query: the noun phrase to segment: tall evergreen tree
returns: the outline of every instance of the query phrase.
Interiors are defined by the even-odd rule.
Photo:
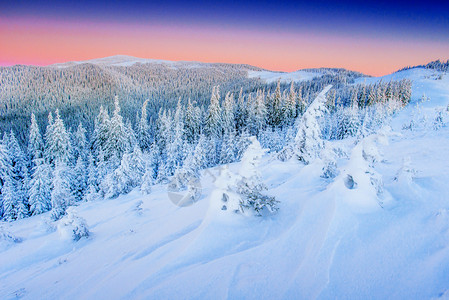
[[[31,163],[34,159],[38,158],[42,158],[43,154],[44,146],[42,138],[34,113],[32,113],[31,116],[31,123],[29,132],[28,151],[29,156]]]
[[[297,112],[296,103],[296,98],[297,98],[295,89],[294,88],[294,83],[292,80],[289,93],[284,104],[284,110],[283,108],[284,116],[284,121],[287,125],[291,125],[293,124],[296,117]]]
[[[53,174],[52,186],[51,197],[51,204],[52,208],[51,213],[51,218],[55,221],[60,219],[65,214],[66,208],[74,203],[74,197],[71,191],[70,186],[70,174],[68,168],[66,164],[63,160],[56,160],[55,167]]]
[[[87,160],[88,152],[88,145],[86,135],[86,130],[83,126],[81,122],[80,122],[78,126],[76,131],[73,136],[73,159],[75,163],[77,162],[80,157],[85,161]]]
[[[45,154],[48,162],[53,166],[56,164],[56,160],[62,162],[66,165],[71,161],[71,156],[72,152],[70,140],[62,119],[61,118],[58,110],[56,110],[56,117],[53,123],[47,127],[46,140],[46,150]]]
[[[225,133],[230,132],[234,132],[235,128],[234,115],[235,104],[234,101],[234,95],[229,92],[225,95],[225,100],[223,104],[222,115],[222,126],[223,130]]]
[[[280,80],[278,80],[276,88],[273,95],[271,97],[267,97],[268,103],[267,107],[268,111],[268,116],[269,124],[273,127],[275,127],[282,126],[283,122],[282,96],[280,88]]]
[[[244,102],[243,89],[241,89],[239,95],[236,106],[234,115],[235,117],[235,124],[237,132],[237,133],[241,133],[245,128],[247,121],[247,117],[248,113],[247,111],[247,107]]]
[[[140,119],[137,131],[137,138],[139,145],[144,152],[145,152],[149,151],[152,141],[152,136],[151,127],[148,121],[147,107],[149,102],[148,98],[143,104],[142,106]]]
[[[45,162],[44,158],[34,158],[34,166],[32,170],[32,177],[30,183],[29,197],[30,211],[32,215],[40,214],[47,211],[51,209],[51,192],[52,178],[51,169],[49,165]]]
[[[206,123],[206,134],[213,139],[217,139],[220,137],[222,128],[221,123],[221,110],[219,102],[219,87],[217,86],[213,88],[210,103],[207,114]]]
[[[14,207],[17,219],[21,219],[27,217],[29,213],[28,208],[28,202],[29,176],[27,165],[27,161],[25,155],[22,150],[15,136],[13,131],[11,130],[8,140],[8,144],[7,146],[9,154],[11,166],[11,174],[12,184],[14,185],[13,189]]]

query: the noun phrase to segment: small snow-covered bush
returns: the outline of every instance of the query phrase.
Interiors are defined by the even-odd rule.
[[[261,180],[258,168],[261,158],[265,151],[255,137],[250,138],[251,143],[243,155],[239,174],[234,174],[226,167],[222,168],[220,174],[215,183],[217,189],[221,192],[220,197],[223,203],[222,210],[227,210],[248,215],[254,214],[261,217],[264,211],[272,213],[278,210],[277,203],[279,202],[272,196],[264,195],[263,191],[267,189]]]
[[[326,145],[322,152],[322,156],[323,164],[321,178],[331,179],[335,178],[338,174],[337,161],[337,155],[334,150],[334,149],[330,148],[329,144],[326,144]]]
[[[63,239],[69,239],[74,241],[78,241],[83,237],[88,237],[90,234],[86,221],[82,218],[78,216],[73,208],[69,208],[66,215],[59,221],[57,229],[59,233]]]

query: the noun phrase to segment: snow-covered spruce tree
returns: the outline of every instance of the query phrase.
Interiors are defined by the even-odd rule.
[[[352,136],[356,136],[359,130],[360,124],[359,116],[358,115],[359,111],[358,110],[357,105],[355,105],[348,108],[344,109],[342,113],[342,117],[339,122],[338,127],[337,135],[337,139],[344,139]]]
[[[184,159],[183,152],[184,139],[183,141],[184,133],[184,128],[182,112],[182,107],[179,100],[178,103],[173,122],[174,127],[172,131],[172,137],[170,138],[170,142],[167,146],[166,150],[167,156],[166,165],[167,171],[167,175],[172,176],[175,172],[175,170],[181,166]]]
[[[221,115],[221,110],[219,102],[220,97],[219,92],[219,87],[213,87],[210,103],[207,113],[205,127],[207,135],[212,139],[216,139],[220,138],[222,129],[221,122],[222,122]]]
[[[146,162],[145,167],[145,172],[142,178],[142,181],[140,187],[140,191],[144,194],[150,194],[152,189],[152,184],[153,186],[155,181],[154,176],[154,170],[152,166],[151,167],[151,162]]]
[[[259,90],[257,94],[255,99],[249,102],[248,113],[248,120],[247,129],[251,135],[258,135],[260,131],[261,131],[265,128],[267,120],[267,110],[265,104],[265,97],[264,92]]]
[[[53,166],[55,165],[56,161],[63,162],[66,166],[71,160],[72,149],[69,136],[67,132],[58,110],[56,110],[56,117],[53,123],[47,127],[45,156],[49,164]]]
[[[31,117],[31,123],[29,132],[28,149],[29,158],[31,162],[31,167],[33,167],[33,160],[36,158],[42,158],[43,156],[44,146],[42,137],[34,114],[32,112]]]
[[[234,155],[235,157],[236,162],[237,161],[241,160],[242,157],[245,151],[246,151],[248,147],[251,143],[250,136],[246,131],[243,131],[237,138],[236,136],[237,141],[236,141],[234,149],[235,153]]]
[[[243,89],[241,89],[239,95],[236,106],[234,116],[236,129],[239,134],[245,129],[247,122],[247,115],[248,117],[247,106],[244,102]]]
[[[114,102],[115,107],[112,118],[110,119],[109,126],[109,135],[106,141],[106,147],[105,152],[107,160],[109,160],[114,169],[118,167],[120,163],[122,157],[125,152],[132,151],[133,146],[132,135],[129,128],[126,126],[120,113],[120,108],[118,96],[116,96]]]
[[[260,162],[265,150],[261,148],[260,144],[254,136],[250,138],[251,143],[243,155],[239,174],[241,178],[237,183],[237,189],[238,193],[241,197],[240,204],[240,211],[243,213],[253,213],[259,216],[265,211],[272,213],[278,210],[277,203],[279,202],[272,196],[264,195],[263,191],[267,189],[261,180],[260,173],[258,169]]]
[[[280,89],[280,78],[277,83],[277,85],[274,94],[267,98],[268,123],[273,127],[282,126],[284,122],[284,118],[282,106],[282,95]]]
[[[125,153],[122,158],[120,165],[115,171],[107,176],[106,180],[107,192],[105,193],[107,198],[112,198],[117,196],[120,194],[125,194],[131,191],[135,187],[139,186],[141,184],[142,178],[145,172],[145,165],[140,148],[136,145],[132,153]]]
[[[144,102],[141,109],[141,114],[139,123],[137,129],[137,137],[138,143],[142,150],[145,152],[149,151],[153,139],[150,125],[148,121],[147,107],[149,102],[148,98]]]
[[[17,210],[15,198],[15,193],[16,193],[14,184],[11,176],[6,176],[4,179],[3,185],[1,190],[2,194],[3,214],[3,219],[6,221],[12,221],[17,219]]]
[[[223,135],[220,154],[220,164],[226,164],[231,163],[235,161],[235,149],[234,151],[236,138],[234,131],[228,131]]]
[[[50,166],[48,165],[43,157],[39,158],[34,158],[33,163],[32,176],[30,182],[29,199],[30,211],[32,215],[36,215],[51,210],[51,198],[52,172]]]
[[[83,126],[81,122],[80,122],[75,133],[73,135],[73,161],[74,159],[73,165],[77,162],[79,157],[83,158],[81,159],[85,161],[86,161],[88,154],[88,145],[86,135],[86,130]]]
[[[14,207],[17,219],[21,219],[26,217],[29,215],[28,192],[30,180],[27,165],[27,161],[25,155],[22,150],[12,130],[11,131],[7,142],[7,146],[11,165],[11,177],[14,188],[13,201],[14,199]]]
[[[186,168],[191,169],[193,173],[198,175],[199,177],[199,170],[206,168],[208,166],[207,157],[207,147],[208,143],[207,139],[205,135],[200,135],[199,141],[195,147],[192,158],[187,157],[185,164],[187,164]]]
[[[28,194],[29,195],[30,214],[35,215],[40,214],[51,209],[51,180],[52,172],[50,167],[46,162],[43,156],[44,147],[43,142],[34,114],[32,114],[31,119],[30,134],[28,148],[30,158],[32,159],[31,164],[32,168]]]
[[[9,180],[10,174],[10,169],[11,167],[9,161],[9,156],[6,147],[3,143],[3,141],[0,141],[0,220],[3,218],[4,214],[4,193],[3,189],[7,180]]]
[[[295,143],[296,153],[299,160],[307,164],[309,163],[319,156],[320,150],[324,147],[324,143],[321,137],[321,131],[318,119],[322,117],[327,110],[325,106],[326,100],[326,93],[330,90],[331,86],[326,86],[310,105],[299,121],[297,126],[298,130],[295,139]]]
[[[321,178],[331,179],[335,178],[338,174],[339,172],[337,166],[337,159],[335,151],[331,148],[331,146],[329,142],[327,142],[322,152],[322,156],[323,164]]]
[[[61,160],[57,160],[55,163],[55,168],[53,174],[52,188],[51,195],[51,204],[52,208],[51,213],[51,219],[55,221],[60,219],[66,213],[66,208],[74,203],[74,197],[70,189],[71,175],[67,166],[65,162]]]
[[[307,104],[302,95],[302,88],[300,87],[297,93],[296,105],[297,111],[296,116],[298,117],[303,115],[306,110],[307,106]],[[334,106],[335,104],[335,96],[333,100]]]
[[[194,102],[193,102],[189,99],[188,101],[187,108],[184,115],[184,127],[185,125],[184,131],[186,140],[191,144],[195,143],[199,137],[200,133],[201,125],[201,112],[200,108],[196,107]]]
[[[165,110],[161,110],[158,117],[157,124],[158,130],[157,139],[156,143],[160,150],[162,155],[162,158],[165,159],[166,157],[166,150],[168,146],[171,142],[171,140],[173,136],[172,132],[174,124],[173,123],[170,111],[168,112]]]
[[[294,88],[294,83],[292,80],[288,97],[286,97],[284,104],[283,110],[284,116],[284,122],[288,125],[293,125],[297,113],[296,102],[296,98],[297,98],[295,89]]]
[[[76,201],[80,201],[83,199],[87,189],[88,185],[88,176],[87,172],[88,170],[86,164],[84,160],[81,156],[79,156],[73,170],[73,178],[72,182],[71,187],[75,200]]]
[[[234,113],[235,106],[234,99],[234,95],[229,92],[225,95],[225,100],[223,104],[222,115],[222,123],[221,123],[223,130],[224,133],[235,132]]]
[[[105,153],[107,143],[109,136],[110,123],[110,119],[107,111],[101,105],[99,113],[95,119],[94,124],[94,130],[92,136],[92,149],[94,156],[98,158],[100,153],[101,152]]]

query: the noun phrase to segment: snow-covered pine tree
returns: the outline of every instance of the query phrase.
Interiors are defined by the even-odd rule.
[[[16,193],[14,183],[12,177],[8,175],[4,177],[3,185],[1,190],[2,194],[3,214],[3,219],[6,221],[12,221],[16,219],[17,219],[17,209],[16,205],[15,196]]]
[[[99,184],[98,171],[95,165],[95,163],[94,158],[92,153],[89,153],[88,159],[87,174],[87,186],[84,198],[85,201],[93,201],[99,198],[100,196],[98,192],[99,190]]]
[[[283,109],[284,117],[284,122],[288,125],[292,125],[297,115],[296,101],[297,95],[296,97],[296,92],[294,88],[294,83],[292,80],[289,93],[285,100]]]
[[[86,136],[86,130],[83,126],[81,122],[80,122],[75,133],[73,135],[73,155],[74,165],[77,161],[80,156],[85,162],[87,160],[88,152],[88,144]]]
[[[125,194],[141,184],[143,176],[145,172],[145,163],[140,148],[136,145],[132,153],[125,153],[122,158],[120,165],[109,178],[108,198],[110,198],[118,196],[118,194]]]
[[[142,181],[140,187],[140,191],[144,194],[150,194],[152,189],[152,184],[153,186],[155,181],[154,178],[154,171],[152,167],[150,162],[146,162],[145,167],[145,172],[142,178]]]
[[[321,137],[321,131],[318,119],[322,117],[327,110],[325,106],[326,100],[326,93],[330,90],[331,86],[327,85],[309,106],[297,125],[297,134],[295,138],[296,152],[299,160],[307,164],[309,163],[319,156],[320,150],[324,147],[324,143]]]
[[[201,134],[198,142],[194,150],[193,156],[190,160],[185,159],[187,164],[186,168],[191,169],[193,173],[198,175],[199,177],[199,170],[206,168],[208,166],[207,157],[207,148],[208,140],[205,135]]]
[[[247,111],[247,107],[244,102],[243,89],[241,89],[239,95],[236,106],[235,111],[234,118],[235,116],[235,123],[236,129],[239,134],[245,129],[247,122],[247,117],[248,113]]]
[[[184,133],[184,127],[182,113],[182,106],[179,100],[178,103],[173,122],[174,122],[174,126],[172,132],[172,136],[170,139],[170,143],[168,144],[166,149],[167,155],[166,165],[167,175],[170,176],[174,174],[176,169],[180,167],[184,160],[183,151],[184,139],[183,141]]]
[[[220,138],[222,129],[221,122],[222,122],[221,115],[221,110],[219,101],[220,97],[219,92],[219,87],[213,87],[210,103],[207,113],[206,122],[205,127],[206,125],[206,132],[209,137],[213,139],[217,139]]]
[[[225,100],[223,104],[222,115],[222,123],[221,123],[223,130],[224,133],[233,132],[235,131],[234,112],[235,106],[234,99],[234,95],[229,92],[225,95]]]
[[[28,148],[28,152],[30,160],[32,163],[32,168],[33,166],[33,160],[36,158],[42,158],[43,154],[44,146],[42,138],[34,113],[32,113],[31,116],[31,123],[29,133]]]
[[[348,137],[355,136],[356,136],[358,132],[360,127],[359,112],[357,106],[351,106],[351,107],[344,109],[342,113],[342,117],[339,122],[338,129],[337,138],[340,139],[344,139]]]
[[[131,139],[132,135],[131,133],[123,121],[123,118],[120,113],[120,108],[118,96],[115,96],[114,103],[115,107],[112,118],[110,119],[109,126],[109,134],[108,138],[106,142],[106,147],[105,151],[106,157],[110,162],[114,169],[118,167],[122,158],[123,154],[127,152],[132,150],[133,142]]]
[[[73,180],[71,186],[72,192],[74,196],[74,200],[76,201],[80,201],[83,199],[86,192],[88,186],[87,181],[88,183],[88,178],[86,162],[84,160],[81,156],[79,156],[73,170]]]
[[[282,96],[280,88],[280,79],[279,79],[274,93],[271,97],[267,97],[267,99],[268,105],[267,103],[268,119],[269,124],[273,127],[281,126],[283,125],[283,121]]]
[[[184,123],[185,129],[184,127],[185,136],[186,140],[191,144],[195,143],[199,137],[201,125],[201,112],[199,108],[195,106],[195,102],[192,102],[189,98],[188,102],[184,117]]]
[[[235,147],[234,146],[235,152],[235,160],[238,161],[241,159],[244,153],[248,147],[251,143],[250,137],[249,133],[245,131],[235,138],[237,139]]]
[[[63,160],[56,160],[55,164],[55,168],[53,172],[52,188],[51,195],[51,204],[52,208],[51,213],[51,219],[55,221],[58,220],[65,214],[66,208],[74,203],[74,198],[70,188],[71,177],[68,168],[66,164]]]
[[[93,135],[92,136],[92,149],[95,157],[97,157],[97,163],[99,159],[99,153],[103,151],[103,157],[104,159],[104,154],[106,150],[106,147],[109,136],[110,124],[110,119],[108,114],[106,110],[101,105],[100,111],[96,118],[95,118]]]
[[[260,131],[261,131],[265,128],[267,121],[267,110],[265,104],[265,96],[263,91],[259,90],[257,93],[256,98],[252,101],[250,106],[248,108],[248,122],[247,126],[248,130],[251,135],[258,135]]]
[[[243,156],[239,174],[241,178],[237,183],[237,190],[241,197],[240,204],[240,210],[243,214],[249,211],[259,216],[266,210],[270,213],[272,213],[278,210],[277,203],[279,202],[272,196],[264,195],[263,191],[267,189],[261,180],[260,173],[258,169],[261,159],[265,151],[255,137],[250,138],[251,143],[248,147]]]
[[[7,149],[8,149],[11,166],[11,177],[14,187],[13,191],[14,191],[13,197],[14,203],[14,207],[17,219],[21,219],[27,217],[29,214],[28,193],[29,185],[29,179],[30,181],[27,165],[27,161],[25,155],[22,150],[17,140],[13,131],[11,130],[7,143]]]
[[[231,131],[227,131],[223,136],[222,141],[220,155],[220,164],[226,164],[231,163],[235,161],[235,141],[236,139],[235,132]]]
[[[56,117],[53,123],[47,127],[46,139],[46,143],[45,156],[50,165],[54,166],[57,161],[62,162],[66,165],[71,161],[71,157],[72,151],[70,140],[62,119],[61,118],[58,110],[56,110]]]
[[[303,115],[307,107],[305,100],[303,99],[302,92],[302,88],[300,87],[297,93],[296,105],[297,109],[297,114],[296,112],[297,117]],[[335,97],[333,102],[335,106]]]
[[[139,123],[137,129],[137,137],[138,143],[142,151],[146,152],[150,149],[152,141],[152,134],[150,125],[148,121],[147,107],[149,102],[149,99],[148,99],[144,101],[144,102],[141,109],[141,114]]]
[[[29,199],[30,209],[31,214],[34,215],[40,214],[50,210],[51,208],[51,198],[52,172],[50,166],[48,165],[43,157],[39,158],[35,158],[33,161],[32,177],[30,181]]]
[[[9,155],[6,147],[3,143],[3,141],[0,141],[0,220],[3,218],[4,214],[4,193],[3,189],[5,185],[5,182],[10,179],[11,166],[9,160]]]

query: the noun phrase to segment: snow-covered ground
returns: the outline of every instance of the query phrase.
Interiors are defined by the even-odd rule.
[[[305,166],[294,160],[281,162],[268,155],[264,157],[260,170],[269,192],[280,201],[278,213],[265,217],[248,217],[220,210],[212,190],[220,167],[202,172],[203,193],[198,202],[189,207],[177,207],[170,201],[165,185],[155,185],[150,195],[143,195],[137,190],[115,199],[84,203],[76,207],[77,214],[86,220],[92,235],[73,242],[60,227],[44,221],[48,213],[10,223],[1,223],[0,244],[0,299],[55,299],[335,299],[428,299],[449,297],[449,167],[449,127],[443,127],[438,130],[432,128],[435,109],[444,108],[449,104],[449,77],[445,74],[441,80],[435,80],[429,70],[417,69],[396,75],[414,79],[412,103],[392,119],[392,132],[385,131],[377,137],[382,143],[377,143],[381,158],[374,165],[373,171],[382,176],[383,191],[379,197],[366,189],[361,180],[355,188],[349,189],[345,181],[347,174],[366,174],[361,172],[354,140],[348,139],[334,144],[348,154],[338,160],[339,175],[333,180],[320,178],[322,164],[318,161]],[[413,131],[401,129],[413,117],[422,120]],[[415,108],[423,92],[431,99]],[[232,171],[240,167],[237,163],[230,166]]]

